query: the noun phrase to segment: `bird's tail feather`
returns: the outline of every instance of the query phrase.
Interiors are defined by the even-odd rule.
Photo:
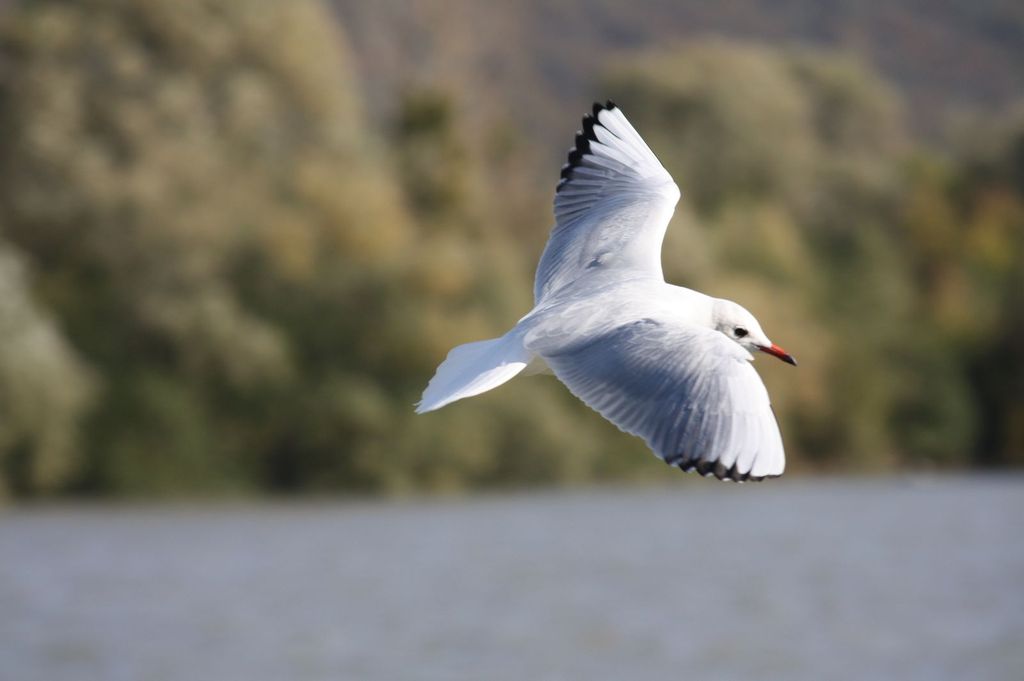
[[[486,392],[506,382],[522,371],[531,360],[532,354],[523,347],[521,336],[513,331],[500,338],[474,342],[458,346],[451,350],[443,363],[439,366],[424,392],[421,400],[416,406],[416,413],[424,413],[438,409],[454,401]]]

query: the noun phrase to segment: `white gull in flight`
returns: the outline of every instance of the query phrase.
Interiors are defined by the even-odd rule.
[[[585,116],[557,188],[554,204],[556,222],[535,274],[535,307],[502,337],[460,345],[449,352],[425,390],[416,412],[428,412],[495,388],[521,373],[552,372],[577,397],[625,432],[642,437],[657,456],[680,469],[735,482],[781,476],[785,463],[783,445],[766,389],[751,364],[753,351],[765,352],[794,365],[794,359],[768,338],[753,315],[736,303],[664,282],[661,264],[661,243],[680,194],[676,183],[619,109],[610,101]]]

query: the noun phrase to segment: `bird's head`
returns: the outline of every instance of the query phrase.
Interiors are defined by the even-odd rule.
[[[792,356],[771,341],[766,335],[753,315],[743,307],[731,301],[723,299],[716,299],[712,309],[712,321],[713,327],[749,351],[757,350],[774,356],[783,361],[795,366],[797,362]]]

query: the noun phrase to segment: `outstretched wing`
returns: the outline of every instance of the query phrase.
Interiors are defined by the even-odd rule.
[[[680,195],[678,187],[647,145],[618,108],[610,100],[606,105],[594,104],[593,113],[586,115],[566,164],[562,169],[554,204],[556,223],[540,261],[535,280],[535,298],[538,302],[548,294],[575,280],[589,268],[598,267],[661,276],[661,246],[666,229]]]
[[[712,330],[643,319],[606,331],[563,349],[536,348],[557,376],[571,392],[625,432],[642,437],[661,459],[684,470],[736,481],[755,480],[782,475],[785,463],[782,441],[766,389],[751,364],[748,352],[720,333]]]

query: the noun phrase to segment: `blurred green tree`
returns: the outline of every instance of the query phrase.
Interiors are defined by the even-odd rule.
[[[93,378],[72,348],[68,346],[53,319],[36,304],[31,293],[30,279],[22,257],[7,244],[0,242],[0,499],[7,492],[24,495],[59,489],[74,472],[79,442],[79,423],[84,411],[95,397]]]
[[[932,321],[948,352],[945,361],[966,368],[973,408],[979,416],[979,431],[973,461],[980,465],[1024,464],[1024,364],[1016,347],[1024,326],[1024,114],[1020,109],[1001,120],[986,120],[951,157],[942,159],[918,157],[909,169],[909,198],[901,211],[900,232],[922,299],[922,310]]]
[[[295,351],[306,328],[289,328],[291,310],[255,305],[260,287],[300,289],[320,275],[338,298],[354,297],[365,284],[359,270],[396,260],[410,231],[397,194],[366,135],[340,35],[320,3],[90,0],[82,3],[47,1],[26,4],[6,15],[2,28],[0,118],[11,142],[0,153],[0,206],[4,234],[29,256],[37,271],[40,299],[55,312],[73,345],[104,380],[104,396],[91,420],[82,484],[96,490],[132,490],[274,483],[261,468],[272,455],[257,421],[273,412],[275,400],[306,391],[307,369]],[[314,295],[319,318],[334,302]]]

